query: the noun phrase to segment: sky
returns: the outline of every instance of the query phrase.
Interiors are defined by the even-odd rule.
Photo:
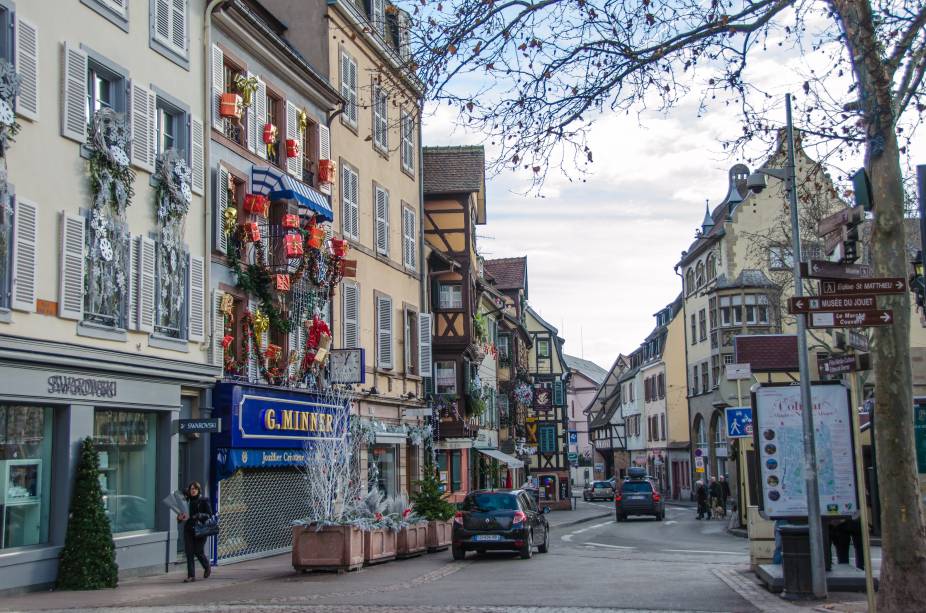
[[[727,193],[729,167],[744,160],[730,157],[722,148],[721,140],[736,137],[742,125],[734,112],[721,109],[699,116],[694,96],[664,115],[646,112],[642,116],[604,113],[590,135],[595,161],[585,183],[570,183],[563,174],[549,175],[540,194],[530,193],[530,177],[510,171],[487,177],[487,224],[477,229],[477,250],[487,259],[527,255],[530,305],[565,337],[565,353],[586,358],[608,369],[619,353],[634,351],[655,325],[654,314],[673,301],[682,288],[674,269],[682,251],[688,248],[704,217],[706,200],[713,209]],[[482,136],[455,125],[455,112],[431,104],[424,119],[423,141],[426,146],[482,144]],[[787,82],[798,75],[797,58],[757,56],[749,69],[767,90],[781,94],[799,90],[799,83]],[[920,137],[910,152],[914,162],[926,163],[926,139]],[[833,170],[835,175],[860,166],[861,160],[849,161],[848,166]],[[764,158],[765,147],[750,152]],[[784,110],[776,120],[783,125]]]

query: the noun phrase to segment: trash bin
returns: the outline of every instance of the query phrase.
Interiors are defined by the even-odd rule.
[[[813,594],[811,569],[812,569],[810,552],[809,529],[807,525],[790,525],[783,525],[778,528],[781,537],[784,586],[784,590],[789,596],[797,597]]]

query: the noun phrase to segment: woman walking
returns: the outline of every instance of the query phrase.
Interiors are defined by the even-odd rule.
[[[186,554],[187,568],[187,577],[184,582],[195,582],[195,564],[194,557],[198,559],[204,570],[203,579],[207,578],[212,574],[209,561],[204,552],[204,548],[207,536],[198,537],[195,532],[195,525],[209,520],[212,515],[210,502],[207,498],[201,495],[202,488],[198,482],[194,481],[187,486],[186,497],[189,507],[189,513],[178,514],[178,521],[183,521],[184,550]]]
[[[706,516],[710,520],[710,513],[707,502],[707,493],[703,480],[698,480],[695,485],[696,489],[696,500],[698,513],[696,519],[701,520]]]

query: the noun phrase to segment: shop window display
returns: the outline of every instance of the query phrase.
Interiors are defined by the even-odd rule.
[[[153,413],[99,410],[95,412],[94,433],[100,456],[100,478],[106,511],[111,523],[113,533],[117,533],[155,529],[155,495],[157,436],[157,415]]]
[[[396,445],[375,445],[370,447],[368,452],[369,472],[371,479],[370,485],[371,489],[375,483],[387,498],[397,496],[398,471]]]
[[[46,407],[15,405],[0,405],[0,525],[0,549],[29,546],[47,542],[50,493],[50,476],[52,441],[52,421],[53,409]]]

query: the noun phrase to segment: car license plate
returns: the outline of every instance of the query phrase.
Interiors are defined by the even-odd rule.
[[[500,541],[502,536],[498,535],[476,535],[474,538],[475,541]]]
[[[641,500],[645,499],[645,496],[643,495],[634,495],[630,497],[630,498],[634,500]]]

